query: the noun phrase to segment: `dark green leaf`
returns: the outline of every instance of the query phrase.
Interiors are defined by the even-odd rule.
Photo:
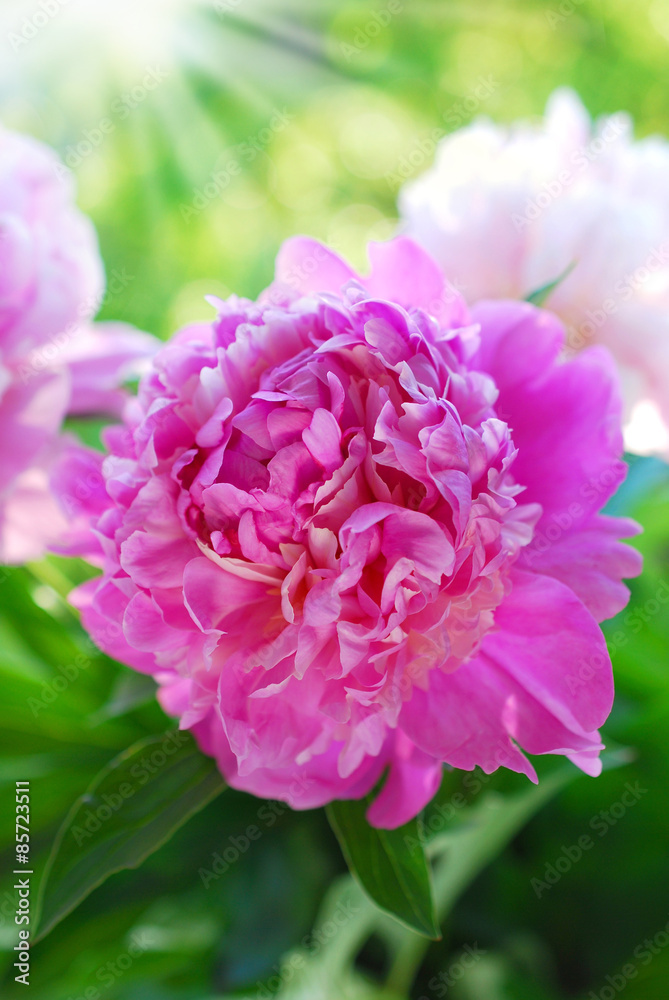
[[[366,818],[369,799],[334,802],[328,808],[328,816],[351,871],[375,903],[382,909],[410,928],[430,938],[439,939],[440,935],[437,922],[429,869],[418,818],[394,830],[384,830],[371,827]]]
[[[175,732],[150,737],[133,745],[108,764],[94,780],[86,793],[75,803],[58,833],[45,868],[38,906],[38,939],[44,936],[110,875],[123,869],[136,868],[163,844],[193,815],[220,793],[225,787],[213,761],[199,752],[190,734]]]

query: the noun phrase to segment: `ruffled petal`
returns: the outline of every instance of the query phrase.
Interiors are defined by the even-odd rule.
[[[553,577],[567,585],[579,598],[598,622],[614,617],[628,604],[630,593],[622,580],[637,577],[642,571],[642,558],[639,552],[628,545],[621,543],[618,539],[634,537],[642,528],[632,520],[595,515],[584,524],[573,527],[568,515],[560,521],[554,521],[551,527],[538,532],[529,548],[524,550],[520,558],[521,565],[531,571]]]

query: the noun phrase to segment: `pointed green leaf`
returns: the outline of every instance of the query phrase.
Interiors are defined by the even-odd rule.
[[[394,830],[375,829],[367,822],[366,813],[369,803],[367,799],[333,802],[328,807],[328,817],[351,871],[375,903],[382,909],[410,928],[429,938],[439,939],[440,935],[435,911],[430,872],[424,848],[422,832],[417,818]]]
[[[47,862],[41,884],[37,918],[38,934],[35,940],[42,938],[114,872],[137,867],[163,844],[191,817],[226,787],[214,762],[199,751],[191,735],[179,731],[145,738],[120,754],[99,773],[85,794],[76,801],[59,831]]]
[[[554,289],[565,280],[572,271],[576,265],[577,261],[573,261],[567,267],[557,278],[541,286],[528,295],[524,300],[538,307],[543,306]]]
[[[434,859],[434,888],[438,918],[441,922],[448,916],[457,899],[487,865],[493,861],[536,812],[561,790],[581,774],[574,765],[565,765],[544,776],[538,785],[533,785],[519,793],[503,795],[495,791],[488,791],[478,803],[463,810],[444,831],[437,833],[430,841],[427,847],[428,855]],[[405,940],[397,949],[387,983],[400,994],[408,991],[426,950],[426,943],[414,938]]]

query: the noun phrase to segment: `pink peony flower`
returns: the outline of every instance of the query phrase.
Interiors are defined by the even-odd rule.
[[[620,368],[626,402],[626,442],[631,451],[669,453],[669,197],[667,193],[669,142],[653,136],[634,143],[629,118],[621,113],[601,120],[595,129],[576,94],[560,89],[550,97],[544,123],[501,127],[482,119],[442,140],[434,166],[402,189],[399,198],[403,229],[430,251],[470,304],[485,298],[524,297],[573,268],[552,293],[546,304],[565,321],[571,351],[602,343],[611,350]]]
[[[339,257],[310,239],[286,242],[278,257],[276,283],[258,301],[220,300],[215,322],[184,329],[158,354],[121,426],[106,430],[107,459],[76,449],[60,469],[58,488],[69,507],[88,510],[95,529],[88,539],[80,517],[74,550],[102,564],[104,574],[75,593],[88,631],[107,653],[156,678],[162,706],[190,729],[233,787],[305,808],[369,792],[389,769],[368,818],[379,827],[396,827],[420,811],[439,786],[443,762],[462,769],[507,767],[537,779],[524,752],[565,754],[590,775],[599,772],[600,735],[614,696],[610,660],[597,620],[616,614],[629,598],[620,578],[639,572],[639,554],[617,540],[635,533],[635,524],[597,513],[624,478],[618,390],[611,360],[600,347],[562,364],[563,329],[554,317],[526,303],[486,303],[471,314],[423,250],[406,238],[370,246],[371,275],[360,279]],[[75,504],[81,484],[89,484],[86,503]]]
[[[49,471],[63,444],[59,429],[67,413],[103,412],[118,413],[125,398],[118,390],[119,382],[143,358],[156,350],[157,341],[122,324],[88,324],[100,303],[105,281],[94,229],[88,219],[75,208],[70,177],[50,150],[34,140],[0,129],[0,562],[17,563],[41,556],[47,543],[66,530],[67,524],[49,489]]]
[[[4,359],[22,359],[37,346],[45,344],[72,325],[90,317],[103,292],[104,276],[95,233],[92,223],[75,207],[72,179],[51,150],[30,138],[0,128],[0,344]]]

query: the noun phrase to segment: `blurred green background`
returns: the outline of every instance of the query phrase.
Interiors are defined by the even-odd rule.
[[[4,0],[0,17],[0,120],[54,145],[73,170],[81,204],[97,225],[110,285],[100,318],[122,319],[166,338],[179,324],[213,315],[204,294],[255,296],[271,279],[275,252],[285,236],[302,231],[325,240],[362,267],[366,242],[393,234],[397,190],[411,154],[422,148],[429,165],[431,136],[484,114],[502,121],[541,115],[548,94],[558,85],[573,85],[594,115],[625,109],[635,118],[637,134],[669,133],[669,0],[554,0],[487,0],[474,4],[424,0],[366,3],[227,0],[209,4],[174,0],[54,0],[45,4]],[[629,748],[625,763],[594,780],[578,775],[533,817],[460,897],[444,924],[444,941],[413,953],[410,934],[382,927],[355,938],[352,920],[330,937],[326,908],[345,907],[353,890],[323,812],[283,813],[224,875],[205,888],[197,871],[257,819],[261,802],[232,791],[213,802],[138,870],[113,877],[33,950],[32,1000],[75,1000],[94,987],[105,1000],[206,1000],[273,995],[318,1000],[452,997],[456,1000],[610,1000],[623,989],[627,1000],[666,1000],[669,978],[668,809],[669,747],[669,616],[660,601],[669,578],[669,470],[658,461],[637,461],[614,509],[642,521],[646,570],[634,584],[631,608],[608,626],[619,695],[604,736],[609,744]],[[63,595],[84,571],[75,563],[52,561],[8,572],[0,587],[0,767],[2,872],[12,868],[14,780],[31,779],[34,868],[39,872],[64,814],[103,765],[134,740],[170,727],[144,683],[100,654],[46,706],[34,705],[87,641]],[[3,999],[23,995],[13,978],[14,901],[11,874],[0,882],[0,972]],[[535,884],[586,833],[595,845],[544,891]],[[525,791],[525,778],[495,775],[474,798]],[[280,963],[300,947],[314,978],[300,984]],[[637,805],[614,812],[628,783],[639,790]],[[441,795],[448,803],[460,787],[461,775],[448,774]],[[132,961],[118,976],[106,967],[129,953]],[[143,942],[140,955],[127,952],[137,933]],[[635,977],[620,975],[633,962]]]

